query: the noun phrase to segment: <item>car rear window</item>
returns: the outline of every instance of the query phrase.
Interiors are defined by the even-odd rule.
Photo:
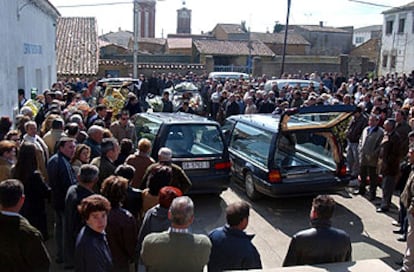
[[[171,125],[169,128],[168,134],[166,138],[165,146],[170,148],[173,152],[173,157],[177,158],[182,157],[192,157],[215,156],[223,154],[224,144],[218,126],[213,125],[193,124],[184,124],[180,125]]]
[[[339,158],[338,153],[338,148],[335,143],[333,134],[330,132],[317,132],[309,130],[310,131],[292,132],[281,133],[278,140],[278,148],[275,154],[275,163],[277,168],[288,170],[292,168],[303,167],[311,167],[315,166],[327,168],[332,171],[336,169],[336,162]]]

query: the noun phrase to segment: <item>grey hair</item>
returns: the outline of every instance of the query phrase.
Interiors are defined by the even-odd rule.
[[[37,129],[37,123],[34,121],[27,121],[24,125],[24,129],[27,130],[29,126],[35,126]]]
[[[26,106],[23,106],[20,111],[20,113],[24,115],[28,115],[32,116],[34,115],[33,111],[30,107]]]
[[[172,151],[171,149],[166,147],[163,147],[159,149],[158,154],[158,161],[171,161],[172,155]]]
[[[87,131],[87,134],[90,135],[94,134],[98,132],[102,132],[102,133],[104,132],[104,128],[103,128],[100,126],[96,125],[92,125]]]
[[[172,202],[169,210],[171,214],[171,222],[175,224],[180,226],[188,224],[192,218],[194,214],[194,204],[190,197],[186,196],[182,196],[174,199]]]

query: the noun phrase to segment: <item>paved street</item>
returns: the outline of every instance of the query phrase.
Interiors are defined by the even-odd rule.
[[[397,205],[394,206],[388,214],[382,214],[376,213],[374,204],[381,202],[379,198],[373,203],[362,197],[343,192],[343,194],[334,196],[337,203],[333,221],[333,225],[347,231],[351,235],[353,253],[352,260],[380,259],[394,268],[398,268],[395,262],[400,260],[405,249],[405,243],[396,241],[397,235],[391,232],[396,228],[390,224],[398,215]],[[295,232],[309,226],[309,214],[312,197],[298,197],[300,198],[280,199],[265,198],[252,204],[254,210],[251,214],[250,221],[247,231],[256,235],[253,241],[261,255],[264,268],[275,268],[281,266],[289,245],[290,238]],[[236,185],[223,193],[220,198],[213,200],[209,197],[196,197],[196,221],[194,227],[194,231],[207,233],[211,229],[224,223],[225,219],[223,211],[227,203],[233,202],[242,198],[246,200],[244,193]],[[393,197],[393,203],[398,204],[398,197]],[[379,190],[377,196],[382,195]]]
[[[340,195],[334,195],[335,199],[338,204],[335,211],[333,225],[347,231],[351,235],[353,254],[352,260],[380,259],[393,268],[398,268],[395,262],[400,260],[405,249],[405,243],[396,241],[397,235],[391,232],[396,228],[391,225],[392,220],[396,218],[398,210],[396,204],[387,215],[376,213],[374,204],[380,202],[379,198],[373,203],[362,197],[345,192]],[[247,232],[257,234],[253,240],[261,255],[263,266],[267,269],[280,267],[286,254],[291,236],[296,232],[309,226],[309,214],[312,197],[304,197],[281,199],[274,199],[266,197],[252,204],[253,208]],[[242,199],[247,200],[243,192],[238,186],[233,186],[218,197],[209,195],[193,197],[196,207],[196,218],[193,227],[193,232],[206,234],[212,229],[225,223],[225,210],[226,204]],[[54,265],[52,272],[61,270],[61,267]],[[398,204],[398,197],[393,197],[393,203]],[[50,240],[48,246],[53,247]],[[376,196],[380,196],[380,190]]]

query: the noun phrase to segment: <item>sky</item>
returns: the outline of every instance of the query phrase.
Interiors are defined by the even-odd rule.
[[[272,31],[276,21],[285,24],[288,1],[276,0],[185,0],[185,7],[192,10],[192,20],[191,27],[193,35],[211,31],[217,23],[225,23],[238,24],[246,20],[246,25],[252,32],[261,32]],[[359,27],[382,24],[383,20],[382,12],[390,8],[363,4],[347,0],[291,0],[291,6],[289,24],[318,24],[321,20],[324,25],[333,27],[350,26]],[[79,16],[84,17],[96,17],[99,35],[120,30],[118,29],[133,31],[133,0],[49,0],[59,11],[63,17]],[[158,0],[156,6],[156,25],[155,36],[159,38],[176,33],[177,21],[177,10],[183,6],[183,0]],[[365,0],[374,3],[393,7],[407,4],[412,0]],[[131,3],[102,6],[84,7],[58,7],[61,6],[108,3],[120,3],[130,2]]]

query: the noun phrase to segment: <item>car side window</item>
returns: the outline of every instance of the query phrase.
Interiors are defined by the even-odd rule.
[[[135,121],[135,124],[137,135],[138,140],[142,138],[146,138],[150,140],[153,144],[159,129],[161,125],[161,123],[146,117],[140,116],[138,116]]]
[[[251,159],[258,163],[264,167],[267,167],[269,151],[271,143],[272,135],[270,132],[252,127],[242,123],[237,123],[235,127],[231,138],[230,147],[240,153],[248,159]]]
[[[308,167],[318,165],[330,169],[336,169],[336,162],[338,155],[337,147],[336,147],[333,135],[331,132],[323,132],[301,131],[303,132],[289,133],[280,133],[277,143],[277,151],[275,154],[275,161],[276,167],[288,170],[293,167]]]

